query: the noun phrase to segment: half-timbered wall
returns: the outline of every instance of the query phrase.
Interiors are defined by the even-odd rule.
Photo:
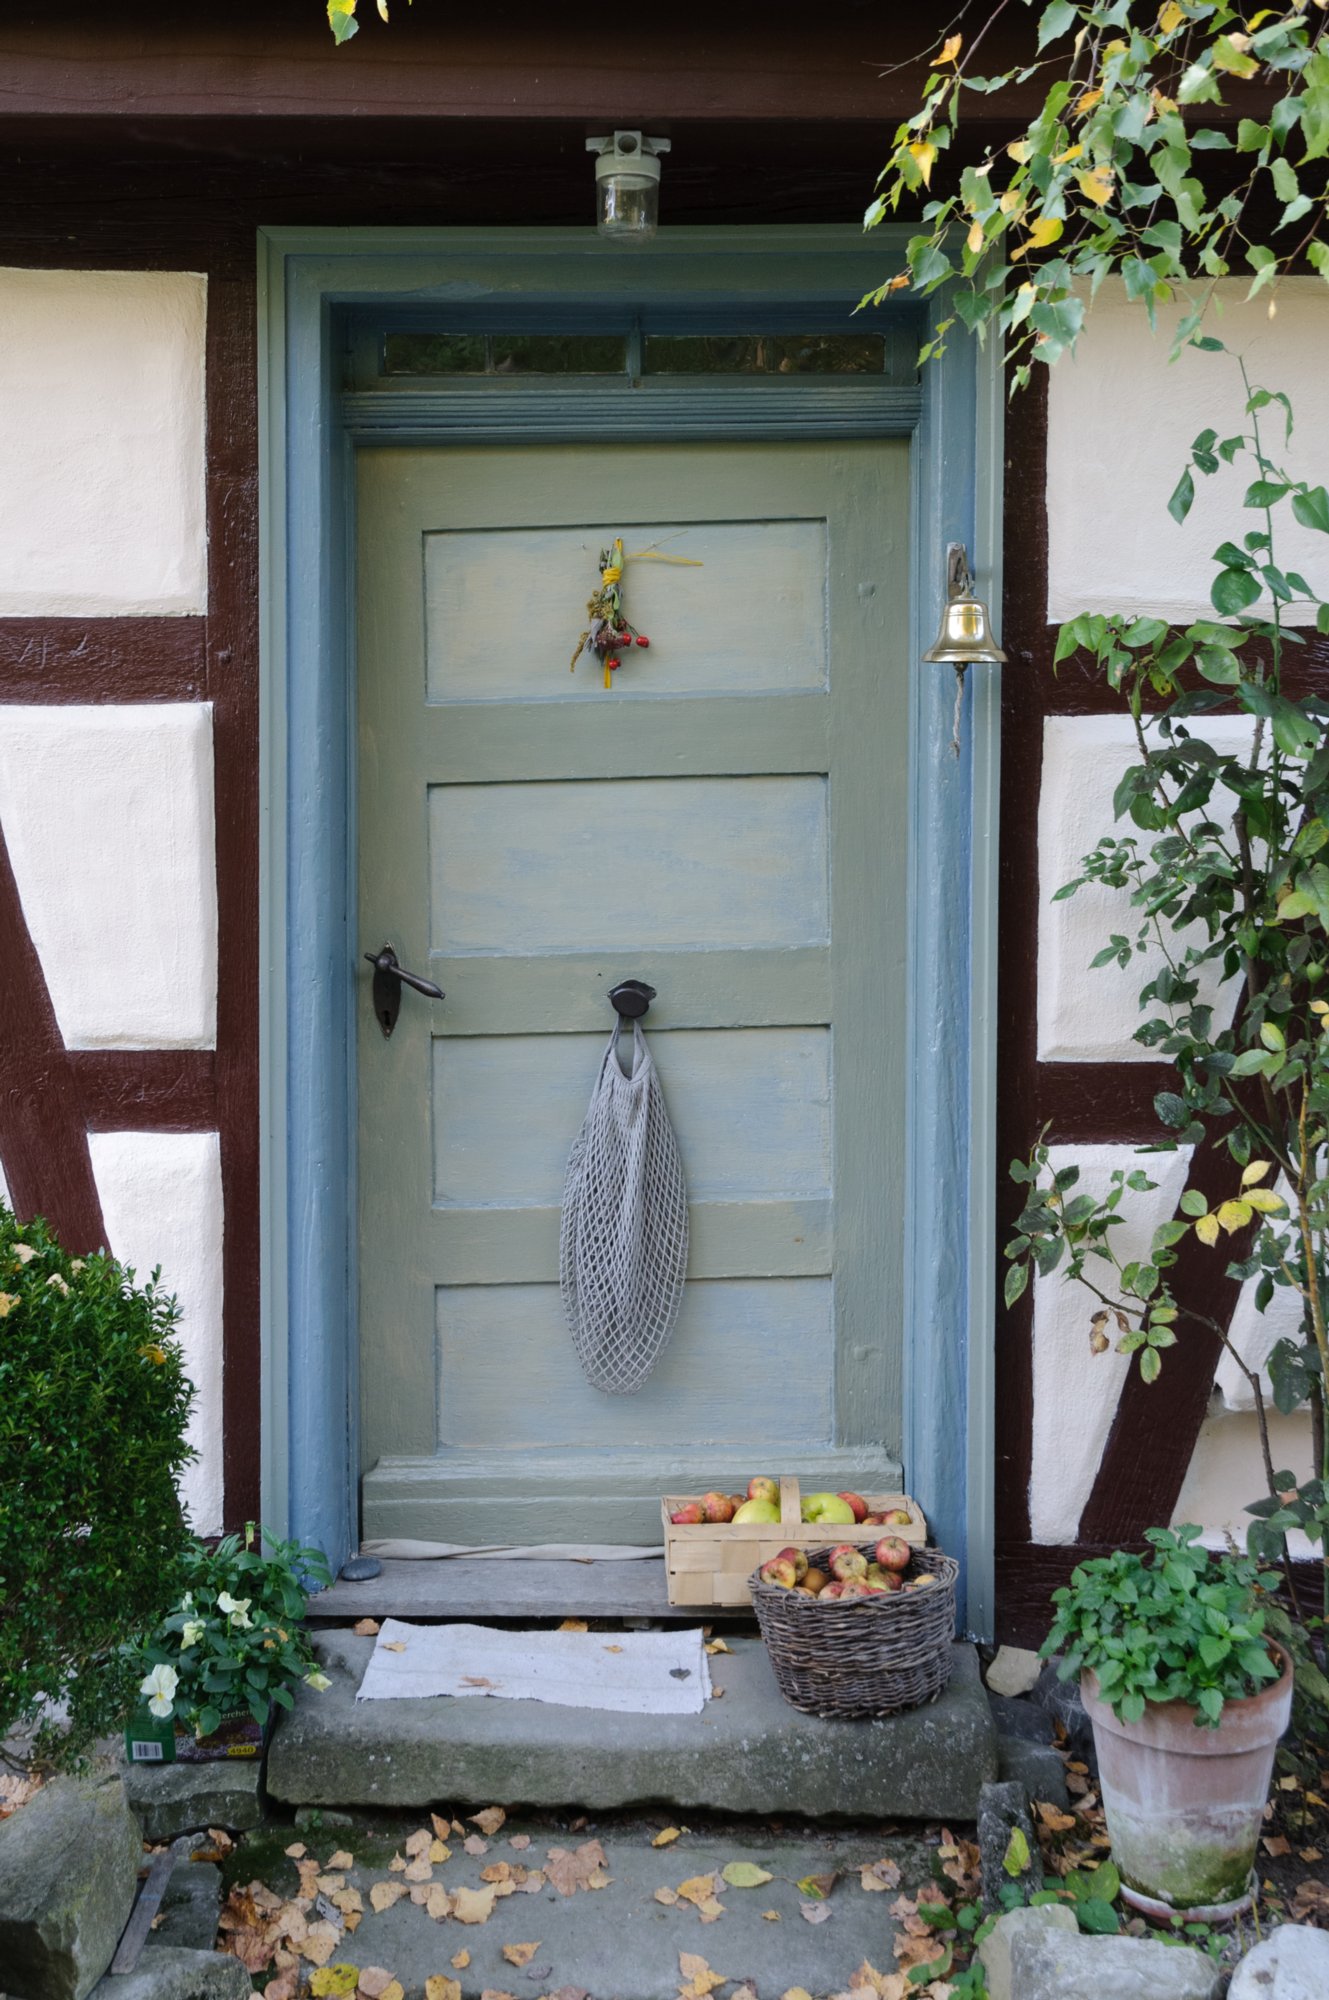
[[[1212,613],[1207,601],[1214,546],[1241,533],[1242,473],[1204,482],[1187,523],[1174,525],[1165,508],[1195,436],[1209,424],[1225,436],[1243,429],[1245,396],[1236,362],[1227,355],[1191,353],[1169,365],[1168,327],[1153,336],[1139,307],[1106,293],[1094,308],[1077,353],[1011,406],[1008,423],[1002,863],[1001,1164],[1024,1154],[1045,1125],[1057,1164],[1078,1163],[1086,1190],[1104,1186],[1113,1167],[1144,1165],[1157,1191],[1137,1198],[1118,1237],[1121,1255],[1144,1248],[1188,1184],[1229,1193],[1231,1170],[1207,1152],[1135,1157],[1135,1148],[1160,1135],[1151,1100],[1168,1082],[1168,1069],[1132,1039],[1145,971],[1090,967],[1111,931],[1133,934],[1129,908],[1110,893],[1090,889],[1063,903],[1051,900],[1112,821],[1112,792],[1132,745],[1117,703],[1076,660],[1051,670],[1057,624],[1087,609],[1158,615],[1176,623]],[[1213,1538],[1245,1533],[1244,1503],[1263,1491],[1251,1391],[1215,1342],[1192,1332],[1165,1356],[1161,1381],[1149,1388],[1119,1355],[1090,1352],[1088,1295],[1056,1276],[1037,1281],[998,1331],[998,1616],[1009,1636],[1037,1637],[1046,1624],[1046,1595],[1085,1551],[1139,1539],[1148,1526],[1198,1520]],[[1285,450],[1281,420],[1265,436],[1295,475],[1323,480],[1329,453],[1329,295],[1316,279],[1282,288],[1275,313],[1224,296],[1215,331],[1246,359],[1254,381],[1290,395],[1298,422]],[[1286,1293],[1261,1317],[1251,1295],[1225,1278],[1226,1256],[1189,1240],[1180,1253],[1176,1289],[1225,1324],[1248,1362],[1262,1359],[1296,1320]],[[1329,587],[1322,537],[1291,525],[1282,560]],[[1275,1461],[1310,1473],[1305,1415],[1273,1421]],[[1235,716],[1210,722],[1215,739],[1241,744],[1249,727]],[[1309,635],[1308,671],[1329,673],[1329,645]],[[1014,1187],[1005,1192],[1006,1221],[1019,1205]]]

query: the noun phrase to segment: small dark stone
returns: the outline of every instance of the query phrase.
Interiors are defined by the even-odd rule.
[[[1030,1742],[1024,1738],[998,1734],[998,1773],[1000,1780],[1017,1780],[1028,1798],[1047,1802],[1065,1810],[1069,1803],[1064,1764],[1058,1753],[1048,1745]]]
[[[342,1566],[339,1572],[339,1579],[346,1582],[355,1582],[372,1580],[382,1574],[382,1564],[378,1559],[367,1556],[356,1556],[347,1560]]]
[[[1044,1667],[1028,1699],[1045,1711],[1053,1720],[1061,1723],[1066,1733],[1066,1746],[1077,1759],[1085,1762],[1096,1772],[1092,1727],[1081,1701],[1078,1682],[1075,1678],[1063,1681],[1057,1677],[1058,1660],[1054,1657]]]
[[[1054,1734],[1052,1718],[1045,1709],[1027,1697],[1009,1697],[994,1694],[989,1690],[988,1699],[996,1728],[1000,1736],[1020,1738],[1027,1742],[1051,1746]]]
[[[171,1946],[193,1951],[211,1951],[215,1943],[222,1898],[222,1880],[219,1868],[213,1864],[181,1860],[174,1869],[162,1900],[160,1921],[153,1934],[153,1945],[161,1947]]]
[[[1015,1779],[984,1784],[980,1790],[977,1823],[982,1897],[985,1909],[991,1912],[1004,1908],[1001,1891],[1014,1883],[1026,1898],[1043,1887],[1039,1847],[1028,1809],[1025,1785]],[[1015,1830],[1023,1834],[1030,1858],[1025,1872],[1012,1875],[1004,1865]]]

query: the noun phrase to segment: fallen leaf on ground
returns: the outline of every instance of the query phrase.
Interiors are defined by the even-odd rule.
[[[398,1882],[381,1881],[373,1884],[370,1889],[371,1906],[376,1913],[381,1913],[392,1907],[407,1894],[406,1884]]]
[[[534,1942],[506,1944],[502,1948],[502,1955],[507,1962],[519,1968],[528,1964],[539,1947],[539,1941]]]
[[[712,1873],[689,1878],[678,1885],[677,1894],[683,1900],[698,1905],[714,1896],[718,1886],[716,1876]]]
[[[440,1865],[450,1859],[452,1850],[440,1839],[436,1838],[429,1843],[428,1858],[432,1865]]]
[[[876,1995],[878,2000],[902,2000],[909,1989],[907,1975],[900,1973],[882,1974],[866,1960],[851,1977],[850,1985],[852,1990],[870,1992]]]
[[[708,1699],[715,1700],[723,1697],[725,1693],[724,1687],[714,1686],[709,1691]]]
[[[427,1883],[416,1883],[411,1886],[409,1893],[412,1904],[418,1907],[425,1907],[434,1885]]]
[[[715,1972],[700,1955],[684,1952],[679,1952],[679,1967],[686,1983],[680,1987],[680,2000],[700,2000],[728,1982],[727,1976]]]
[[[425,2000],[462,2000],[462,1991],[460,1982],[441,1974],[429,1976],[425,1983]]]
[[[359,1975],[359,1988],[368,2000],[379,2000],[385,1990],[393,1982],[393,1975],[385,1968],[378,1966],[372,1966],[362,1969]]]
[[[338,1873],[322,1873],[317,1877],[315,1886],[320,1893],[326,1896],[330,1896],[336,1891],[345,1886],[345,1874]]]
[[[374,1636],[378,1634],[381,1628],[380,1623],[371,1617],[364,1617],[355,1623],[352,1629],[354,1633],[360,1636]]]
[[[725,1912],[725,1906],[715,1898],[710,1898],[696,1906],[701,1923],[711,1923],[717,1921]]]
[[[671,1844],[681,1837],[681,1830],[672,1826],[664,1829],[653,1838],[651,1844],[655,1848],[662,1848]]]
[[[654,1892],[654,1900],[667,1907],[672,1907],[677,1905],[679,1901],[678,1893],[670,1887],[659,1887]]]
[[[1261,1843],[1267,1852],[1273,1857],[1280,1858],[1290,1853],[1291,1849],[1291,1843],[1286,1837],[1281,1836],[1264,1836]]]
[[[478,1826],[485,1835],[493,1837],[505,1823],[507,1816],[505,1809],[497,1806],[492,1806],[469,1816],[470,1823]]]
[[[403,1872],[407,1864],[402,1855],[394,1855],[388,1864],[389,1870],[393,1872]]]
[[[607,1652],[614,1654],[621,1654],[624,1650],[622,1646],[617,1644],[607,1644],[602,1648]]]
[[[463,1843],[464,1851],[470,1856],[480,1856],[486,1854],[489,1850],[489,1842],[477,1834],[473,1834],[466,1837]]]
[[[793,1987],[786,1990],[780,2000],[812,2000],[807,1990],[801,1987]]]
[[[829,1898],[838,1876],[838,1871],[824,1874],[810,1875],[799,1880],[796,1885],[801,1895],[812,1900],[823,1900]]]
[[[504,1991],[496,1989],[483,1989],[479,2000],[514,2000],[514,1996]]]
[[[901,1877],[898,1864],[888,1858],[883,1858],[874,1863],[864,1865],[859,1869],[862,1889],[868,1892],[886,1892],[898,1888]]]
[[[826,1902],[808,1902],[804,1901],[799,1904],[800,1913],[807,1922],[814,1925],[827,1922],[832,1914]]]
[[[332,1923],[320,1922],[309,1926],[307,1933],[298,1948],[300,1956],[318,1967],[325,1967],[340,1941],[340,1931]]]
[[[310,1982],[310,1992],[316,2000],[340,2000],[340,1996],[348,1996],[355,1993],[359,1978],[359,1969],[353,1964],[329,1965],[315,1971]]]
[[[1291,1908],[1291,1915],[1296,1922],[1305,1922],[1309,1916],[1329,1917],[1329,1885],[1316,1878],[1309,1878],[1298,1885]]]
[[[286,1969],[270,1980],[264,1989],[265,2000],[271,1995],[271,2000],[296,2000],[299,1978],[298,1971]]]
[[[782,1920],[780,1911],[769,1909],[761,1913],[763,1918],[766,1921],[778,1922]]]
[[[331,1901],[344,1914],[361,1912],[363,1908],[360,1892],[355,1887],[344,1887],[333,1894]]]
[[[285,1848],[284,1852],[287,1857],[294,1859],[299,1859],[306,1855],[307,1849],[303,1843],[296,1842]]]
[[[1074,1816],[1063,1812],[1048,1801],[1035,1801],[1035,1810],[1041,1822],[1051,1831],[1059,1832],[1072,1830],[1076,1824]]]
[[[397,1653],[404,1653],[407,1649],[407,1642],[395,1641],[397,1642],[383,1642],[383,1649]]]
[[[453,1832],[449,1816],[431,1813],[431,1824],[435,1836],[442,1841],[447,1841]]]
[[[729,2000],[758,2000],[757,1988],[749,1981],[745,1981],[729,1996]]]
[[[514,1850],[524,1851],[531,1846],[531,1837],[526,1834],[517,1834],[510,1837],[509,1844]]]
[[[496,1899],[496,1892],[493,1887],[477,1890],[462,1887],[457,1890],[454,1897],[452,1914],[459,1922],[472,1925],[486,1923],[492,1915]]]
[[[729,1654],[731,1650],[722,1638],[716,1638],[706,1643],[704,1647],[705,1653],[710,1656],[722,1654]]]
[[[590,2000],[590,1996],[586,1989],[568,1985],[557,1989],[545,1996],[545,2000]]]
[[[432,1880],[432,1866],[426,1852],[410,1862],[404,1871],[404,1880],[413,1883],[424,1883]]]
[[[346,1850],[338,1850],[330,1858],[327,1864],[328,1871],[346,1870],[354,1866],[354,1856]]]
[[[468,1949],[463,1948],[453,1955],[450,1962],[454,1969],[462,1970],[470,1966],[471,1955]]]
[[[773,1879],[772,1874],[753,1863],[737,1861],[726,1864],[721,1872],[724,1880],[731,1888],[750,1889],[760,1887]]]
[[[1323,1858],[1322,1851],[1315,1847],[1311,1846],[1299,1850],[1299,1859],[1308,1864],[1313,1864],[1318,1862]]]
[[[403,1844],[406,1855],[412,1858],[417,1858],[423,1853],[427,1853],[435,1836],[427,1829],[419,1829],[411,1834]]]
[[[451,1895],[440,1885],[435,1884],[430,1887],[425,1904],[426,1913],[434,1921],[443,1921],[451,1914],[453,1905]]]
[[[548,1850],[545,1868],[547,1879],[560,1896],[570,1896],[579,1889],[590,1890],[608,1885],[607,1862],[599,1840],[591,1840],[570,1851],[556,1846]]]
[[[588,1633],[588,1621],[572,1618],[568,1618],[563,1621],[557,1629],[561,1632],[568,1633]]]

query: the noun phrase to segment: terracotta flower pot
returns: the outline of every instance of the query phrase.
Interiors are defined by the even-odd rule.
[[[1122,1723],[1098,1694],[1097,1676],[1086,1670],[1081,1679],[1082,1698],[1093,1726],[1103,1804],[1124,1898],[1143,1913],[1164,1917],[1182,1913],[1199,1921],[1226,1918],[1250,1902],[1250,1880],[1271,1780],[1275,1748],[1289,1721],[1293,1690],[1292,1662],[1282,1647],[1275,1647],[1284,1669],[1279,1680],[1251,1697],[1226,1701],[1218,1728],[1195,1727],[1196,1708],[1183,1702],[1149,1704],[1139,1723]]]

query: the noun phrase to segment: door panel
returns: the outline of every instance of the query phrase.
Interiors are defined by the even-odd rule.
[[[544,1535],[654,1536],[648,1501],[694,1465],[707,1483],[778,1464],[828,1482],[889,1475],[898,1444],[907,685],[908,452],[904,444],[650,446],[581,448],[369,448],[359,454],[359,920],[365,949],[389,939],[403,961],[446,989],[442,1004],[406,992],[392,1041],[383,1041],[364,990],[359,1013],[361,1378],[366,1530],[477,1539],[531,1532],[534,1507]],[[631,975],[659,989],[646,1025],[683,1152],[692,1208],[690,1281],[678,1329],[653,1378],[634,1398],[604,1398],[582,1380],[558,1303],[557,1244],[562,1175],[612,1020],[607,990]],[[567,670],[601,548],[618,532],[627,546],[696,558],[702,568],[639,562],[625,572],[626,613],[652,643],[627,655],[610,693],[590,658]]]

